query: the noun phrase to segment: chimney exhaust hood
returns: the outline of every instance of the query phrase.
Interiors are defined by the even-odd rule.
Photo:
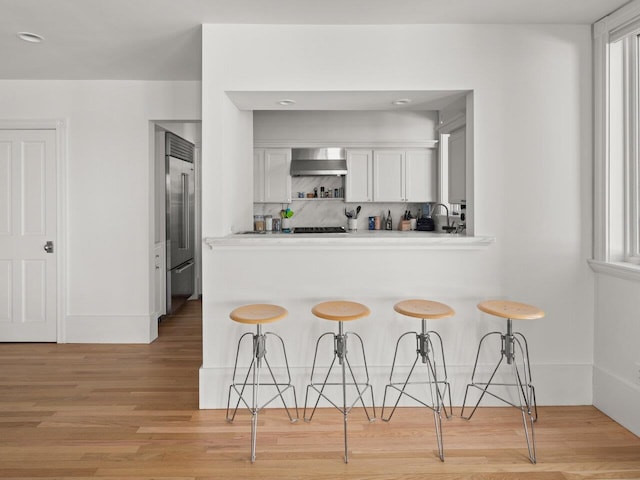
[[[293,176],[316,176],[347,175],[346,154],[346,149],[338,147],[324,147],[320,148],[292,148],[292,159],[290,173]]]

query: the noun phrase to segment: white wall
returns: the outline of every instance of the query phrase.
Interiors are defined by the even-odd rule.
[[[200,116],[200,82],[92,81],[11,81],[0,81],[0,114],[3,120],[36,119],[64,119],[67,123],[67,145],[65,185],[67,230],[65,234],[66,284],[60,286],[64,300],[64,342],[150,342],[153,334],[150,317],[153,310],[150,278],[153,258],[152,158],[153,130],[150,126],[151,120],[198,120]]]
[[[589,26],[555,25],[301,26],[207,25],[203,26],[203,179],[205,186],[203,202],[203,236],[216,236],[251,227],[252,124],[230,103],[225,91],[473,90],[475,137],[475,230],[477,235],[495,235],[497,240],[489,261],[482,264],[483,272],[464,272],[472,277],[483,274],[492,296],[512,298],[538,305],[548,313],[543,321],[523,322],[519,329],[529,337],[533,363],[548,371],[556,371],[552,391],[545,392],[547,401],[590,405],[593,344],[593,275],[585,263],[591,252],[591,42]],[[227,307],[214,288],[224,273],[212,252],[205,249],[203,278],[205,350],[230,339],[221,338],[215,324],[227,321]],[[450,284],[450,298],[455,309],[457,293],[455,284]],[[205,368],[221,366],[205,355]],[[241,256],[235,268],[245,269]],[[577,382],[580,389],[565,388]]]
[[[640,436],[640,417],[638,410],[640,399],[640,282],[637,278],[622,278],[605,273],[597,273],[595,303],[596,301],[595,322],[594,369],[594,405],[636,434]]]

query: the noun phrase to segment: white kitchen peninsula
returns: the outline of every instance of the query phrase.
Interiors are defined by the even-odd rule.
[[[461,402],[481,333],[504,327],[476,311],[476,302],[487,297],[509,298],[540,306],[548,315],[539,321],[517,325],[528,338],[539,405],[583,405],[594,403],[594,379],[601,379],[597,393],[608,385],[632,381],[628,364],[594,362],[594,276],[584,260],[592,255],[591,191],[594,172],[588,159],[592,143],[592,93],[589,83],[592,73],[592,32],[588,25],[530,25],[525,28],[496,25],[207,25],[202,26],[202,237],[222,237],[251,228],[256,208],[253,193],[253,147],[276,148],[295,140],[298,147],[337,145],[352,149],[397,148],[430,148],[426,141],[440,139],[419,133],[453,126],[456,114],[416,117],[422,126],[413,135],[392,100],[413,98],[413,108],[431,92],[466,93],[464,152],[468,152],[464,181],[450,189],[467,202],[467,235],[493,235],[496,243],[475,249],[405,248],[399,245],[345,247],[268,245],[262,246],[204,245],[202,259],[204,345],[200,390],[202,407],[224,406],[238,332],[228,316],[232,307],[244,302],[269,301],[285,305],[291,315],[271,327],[285,336],[300,398],[312,356],[314,336],[333,327],[310,315],[311,305],[328,297],[349,298],[369,304],[372,316],[350,323],[348,327],[363,333],[378,395],[388,377],[396,334],[416,328],[410,319],[398,319],[391,307],[397,299],[418,296],[450,303],[457,315],[432,326],[443,334],[455,401]],[[329,110],[349,110],[349,123],[363,125],[372,117],[358,105],[373,93],[385,118],[393,117],[398,135],[370,136],[341,122]],[[323,124],[323,138],[309,138],[307,121],[287,126],[285,136],[271,110],[304,109],[333,120]],[[387,212],[366,201],[370,188],[367,176],[357,199],[345,199],[349,210],[362,205],[361,219]],[[294,225],[323,226],[331,223],[298,222],[314,202],[292,204]],[[294,107],[281,107],[276,101],[289,98],[299,101]],[[601,350],[615,349],[615,343],[599,337]],[[256,213],[272,214],[283,207],[277,205]],[[607,331],[609,317],[602,315],[601,332]],[[631,316],[620,332],[629,336]],[[454,154],[464,148],[453,140]],[[443,48],[424,49],[426,45],[447,45]],[[614,376],[601,369],[612,365]],[[392,210],[395,225],[400,217]],[[413,143],[421,134],[424,142]]]
[[[454,402],[461,402],[461,389],[470,373],[479,336],[492,326],[478,321],[479,314],[475,306],[480,300],[499,294],[499,286],[494,284],[491,266],[494,261],[493,237],[469,237],[428,232],[363,231],[355,233],[335,234],[238,234],[204,240],[210,248],[209,267],[218,273],[205,298],[207,315],[203,320],[203,364],[200,374],[200,408],[220,408],[226,406],[227,387],[231,376],[238,337],[248,328],[229,320],[229,312],[240,305],[251,303],[274,303],[287,308],[289,316],[268,328],[283,337],[300,405],[304,400],[304,390],[309,378],[315,342],[320,334],[335,329],[335,324],[314,317],[310,310],[315,303],[332,299],[348,299],[367,304],[373,313],[368,317],[348,324],[346,328],[362,335],[377,403],[382,401],[383,389],[388,377],[396,339],[402,333],[419,328],[420,324],[394,313],[393,306],[400,299],[426,298],[450,304],[457,314],[449,320],[430,322],[429,327],[438,330],[443,337],[453,386]]]

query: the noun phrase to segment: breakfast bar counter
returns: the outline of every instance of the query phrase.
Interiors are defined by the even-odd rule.
[[[348,326],[363,338],[375,396],[382,400],[382,391],[388,379],[396,339],[399,335],[416,327],[393,310],[393,305],[403,299],[424,298],[449,304],[457,314],[440,329],[449,356],[447,365],[455,385],[462,385],[470,374],[479,337],[477,302],[501,295],[502,287],[492,265],[499,262],[492,237],[471,237],[427,232],[366,231],[332,234],[240,234],[205,238],[207,248],[203,248],[203,271],[209,280],[203,292],[203,363],[200,373],[200,408],[225,408],[228,385],[232,376],[237,340],[247,329],[229,319],[229,313],[243,304],[277,304],[287,309],[289,315],[271,328],[285,341],[293,384],[301,395],[309,379],[316,339],[329,329],[325,322],[318,322],[310,311],[313,306],[323,301],[348,300],[362,303],[371,310],[371,315]],[[398,368],[410,367],[410,359],[399,359]],[[454,399],[460,392],[453,388]]]
[[[327,233],[305,234],[283,233],[256,233],[252,232],[233,234],[223,237],[208,237],[203,240],[210,248],[225,247],[276,248],[282,246],[289,248],[303,248],[332,247],[344,249],[379,248],[424,249],[479,249],[487,247],[495,242],[495,238],[490,236],[469,236],[457,234],[443,234],[431,232],[411,231],[360,230],[346,233]]]

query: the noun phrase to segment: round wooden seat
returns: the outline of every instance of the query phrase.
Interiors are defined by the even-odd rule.
[[[287,316],[288,312],[285,308],[277,305],[265,304],[248,304],[234,309],[230,314],[231,319],[237,322],[247,324],[263,324],[277,321]]]
[[[355,320],[369,315],[370,311],[368,307],[360,303],[349,301],[328,301],[315,305],[312,309],[312,313],[316,316],[323,319],[337,321],[346,321]]]
[[[420,299],[411,299],[398,302],[394,306],[394,310],[400,314],[416,318],[425,319],[439,319],[453,316],[455,313],[453,309],[447,305],[439,302]]]
[[[482,311],[489,314],[500,317],[513,320],[525,320],[538,319],[544,317],[545,315],[544,311],[534,306],[522,303],[506,300],[489,300],[481,302],[477,306],[477,308]]]

